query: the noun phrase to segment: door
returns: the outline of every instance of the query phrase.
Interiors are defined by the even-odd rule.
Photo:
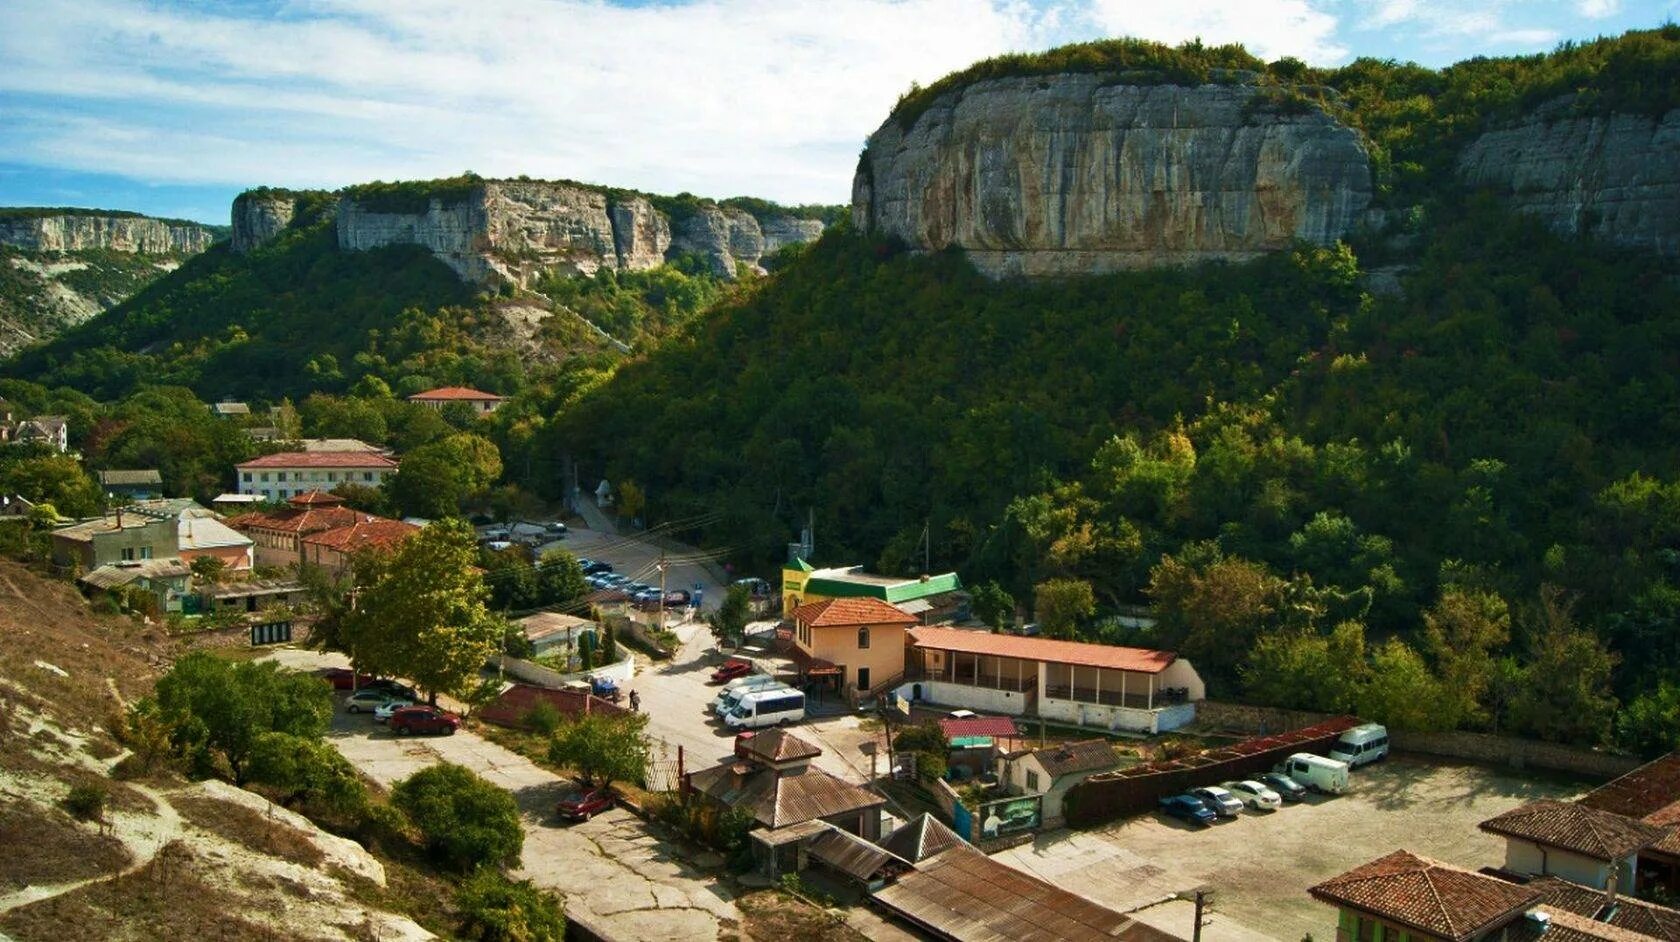
[[[870,688],[870,676],[871,670],[867,667],[861,667],[857,669],[857,688],[860,693],[866,693]]]

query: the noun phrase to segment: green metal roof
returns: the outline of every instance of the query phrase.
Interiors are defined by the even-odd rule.
[[[793,562],[787,564],[784,568],[789,569],[796,569],[802,572],[813,572],[817,571],[811,568],[811,564],[802,559],[795,558]]]
[[[915,577],[898,583],[886,584],[855,581],[833,576],[820,576],[809,579],[804,586],[804,592],[837,598],[858,597],[872,597],[895,604],[958,590],[962,586],[955,572],[928,577],[925,581]]]

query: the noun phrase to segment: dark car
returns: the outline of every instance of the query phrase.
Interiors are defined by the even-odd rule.
[[[585,575],[605,575],[610,574],[614,571],[614,567],[610,564],[604,561],[599,561],[588,559],[580,559],[579,562]]]
[[[1258,777],[1259,781],[1276,791],[1285,802],[1298,802],[1304,800],[1307,794],[1307,789],[1286,774],[1275,772],[1267,772]]]
[[[1198,798],[1188,794],[1180,794],[1160,799],[1161,810],[1166,814],[1197,825],[1206,826],[1213,824],[1217,817],[1216,813]]]
[[[416,701],[420,699],[418,692],[411,686],[392,679],[376,679],[364,681],[360,688],[368,690],[381,691],[396,697]]]
[[[574,787],[559,799],[556,806],[556,814],[563,819],[575,821],[587,821],[595,814],[610,809],[613,803],[611,792],[607,788],[591,789],[583,787]]]
[[[563,536],[567,534],[568,530],[565,523],[556,521],[545,524],[544,530],[547,534],[555,536]]]
[[[714,671],[711,676],[711,682],[715,684],[722,684],[734,679],[753,673],[754,667],[751,662],[739,659],[731,659]]]
[[[372,675],[358,674],[347,668],[324,668],[315,673],[331,684],[334,689],[341,690],[348,690],[354,687],[365,687],[376,679]]]
[[[435,707],[417,705],[399,709],[392,713],[388,721],[389,728],[397,735],[404,735],[426,733],[430,734],[453,735],[462,725],[459,717]]]

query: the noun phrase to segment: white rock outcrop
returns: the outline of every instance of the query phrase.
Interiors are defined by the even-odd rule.
[[[231,247],[234,252],[244,254],[268,242],[290,225],[297,211],[296,197],[288,194],[273,192],[246,192],[235,198],[231,215],[232,238]]]
[[[142,216],[64,214],[8,218],[0,218],[0,243],[29,251],[46,252],[69,252],[100,249],[145,254],[196,254],[209,248],[216,240],[216,234],[206,227]]]

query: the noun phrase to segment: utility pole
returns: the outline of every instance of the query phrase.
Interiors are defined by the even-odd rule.
[[[1194,921],[1192,942],[1200,942],[1203,928],[1203,916],[1206,894],[1204,890],[1197,889],[1194,899]]]
[[[657,566],[660,577],[660,595],[658,609],[658,628],[662,634],[665,630],[665,617],[666,577],[668,565],[665,557],[665,553],[662,549]]]
[[[930,521],[925,521],[923,538],[924,548],[924,565],[922,569],[922,575],[931,575],[930,555],[931,551]]]

